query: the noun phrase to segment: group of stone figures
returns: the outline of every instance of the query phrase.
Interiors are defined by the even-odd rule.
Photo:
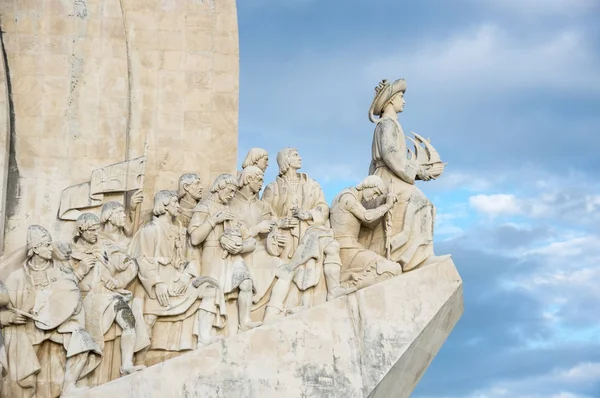
[[[221,174],[213,181],[208,194],[203,194],[201,179],[195,174],[182,174],[176,191],[164,190],[154,194],[153,219],[137,229],[133,216],[142,199],[141,191],[133,195],[128,210],[119,202],[106,202],[98,214],[82,213],[75,222],[72,242],[68,245],[54,242],[49,232],[39,224],[28,227],[25,263],[0,285],[0,322],[4,341],[0,358],[3,397],[56,397],[78,389],[98,385],[232,335],[341,296],[440,259],[433,254],[434,207],[414,184],[414,180],[437,178],[443,170],[429,148],[426,162],[406,148],[405,137],[395,115],[403,109],[404,80],[380,82],[370,114],[380,116],[375,132],[370,175],[354,187],[341,191],[329,206],[318,183],[300,171],[302,161],[296,148],[285,148],[276,155],[280,175],[261,192],[269,158],[266,150],[251,148],[237,175]]]

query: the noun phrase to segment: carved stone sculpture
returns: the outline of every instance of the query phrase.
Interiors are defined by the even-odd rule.
[[[391,193],[387,194],[385,203],[373,209],[367,210],[364,206],[370,203],[387,192],[387,187],[380,177],[373,175],[366,178],[360,183],[356,187],[345,189],[338,194],[333,201],[330,211],[330,222],[336,239],[340,245],[340,254],[343,267],[341,281],[358,289],[363,288],[372,284],[402,273],[402,269],[399,264],[385,258],[374,252],[363,247],[358,240],[361,227],[367,228],[382,222],[382,218],[393,208],[397,200],[396,194]]]
[[[76,277],[69,267],[53,259],[52,239],[48,231],[38,225],[33,225],[28,228],[27,239],[27,259],[23,267],[10,274],[6,281],[12,310],[22,316],[14,316],[4,330],[4,334],[9,367],[9,372],[2,393],[4,397],[20,397],[55,398],[64,393],[76,390],[75,384],[83,379],[99,365],[102,353],[100,347],[84,328],[84,315],[81,304],[81,297]]]
[[[376,124],[372,147],[372,160],[368,174],[380,176],[387,184],[390,191],[398,196],[398,203],[393,207],[384,221],[372,230],[361,234],[361,242],[367,247],[379,254],[401,264],[404,271],[411,270],[427,262],[431,263],[440,260],[433,252],[433,233],[435,214],[435,207],[414,183],[416,179],[427,181],[438,177],[443,171],[444,166],[433,148],[427,141],[423,140],[429,154],[425,160],[422,156],[409,155],[403,130],[398,120],[397,114],[403,111],[405,103],[404,96],[406,84],[403,78],[390,83],[384,79],[376,88],[376,93],[369,112],[369,119]],[[416,144],[415,151],[420,154],[425,150]],[[373,117],[379,115],[379,120]]]
[[[262,324],[251,320],[250,315],[252,306],[253,286],[251,275],[241,255],[254,250],[256,242],[253,238],[241,239],[240,223],[234,219],[229,207],[229,203],[237,190],[237,182],[231,174],[221,174],[215,180],[210,189],[211,195],[197,205],[188,229],[192,245],[202,245],[202,275],[211,277],[217,280],[220,288],[228,301],[236,300],[238,304],[226,309],[216,299],[210,307],[208,301],[204,299],[201,314],[203,327],[210,325],[221,328],[225,326],[218,321],[220,316],[228,316],[228,330],[228,334],[235,334],[238,328],[243,331],[253,328]],[[227,315],[237,310],[237,317]]]
[[[288,265],[280,269],[277,274],[278,279],[274,287],[265,315],[265,321],[278,315],[287,308],[306,307],[346,294],[353,289],[343,289],[339,283],[341,264],[339,257],[339,245],[333,238],[333,234],[329,227],[329,209],[319,184],[306,175],[297,171],[302,166],[301,159],[296,149],[286,148],[278,153],[277,160],[280,171],[276,181],[268,185],[263,195],[263,200],[271,205],[278,218],[278,227],[288,243],[280,255]]]
[[[202,198],[203,191],[201,178],[197,174],[191,173],[187,173],[180,176],[178,183],[178,189],[177,194],[179,199],[180,209],[180,213],[177,218],[181,223],[184,228],[187,228],[195,207]]]
[[[10,311],[7,307],[10,303],[10,298],[8,294],[8,291],[2,281],[0,281],[0,396],[2,396],[2,391],[5,378],[8,372],[8,363],[2,330],[6,326],[12,323],[14,323],[17,318],[24,321],[26,319],[21,315],[13,311]]]
[[[149,342],[141,312],[135,314],[130,305],[133,298],[132,292],[126,289],[137,275],[137,265],[114,240],[99,238],[100,219],[92,213],[82,213],[76,221],[71,255],[73,271],[79,281],[79,287],[84,298],[83,305],[85,312],[85,327],[102,349],[104,353],[102,365],[91,377],[91,385],[98,385],[127,374],[143,369],[145,366],[134,366],[133,359],[134,353],[148,346]],[[115,213],[118,218],[117,223],[124,219],[124,212],[121,216],[113,211],[120,208],[115,205],[103,206],[103,219],[115,219]],[[113,345],[120,338],[118,354]],[[106,346],[105,342],[111,342],[111,346]],[[112,216],[106,214],[112,210]],[[118,235],[115,230],[113,236]]]
[[[202,334],[202,329],[198,324],[198,309],[207,302],[219,300],[214,297],[222,298],[214,287],[216,281],[199,280],[199,264],[186,258],[187,231],[175,222],[180,210],[177,194],[173,191],[164,190],[158,192],[154,198],[153,220],[144,226],[134,235],[128,250],[129,254],[136,259],[139,268],[138,277],[141,285],[136,294],[144,298],[143,314],[145,323],[151,337],[150,354],[147,349],[138,354],[138,363],[145,363],[151,365],[176,355],[183,351],[195,349],[199,340],[202,344],[209,338]]]
[[[242,164],[242,170],[250,166],[255,166],[265,172],[269,164],[269,159],[267,151],[261,148],[251,148],[248,152]]]
[[[254,285],[255,292],[253,300],[254,304],[252,315],[253,320],[262,320],[266,303],[268,302],[271,293],[270,289],[278,269],[284,262],[278,256],[287,241],[286,236],[279,234],[276,228],[277,217],[268,203],[259,199],[258,194],[262,188],[264,176],[263,171],[258,166],[250,165],[242,169],[239,178],[239,189],[235,194],[230,203],[230,211],[235,218],[243,223],[250,236],[256,240],[255,250],[244,253],[242,256],[250,271]]]

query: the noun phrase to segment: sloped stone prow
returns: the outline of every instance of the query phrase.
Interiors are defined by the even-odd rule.
[[[462,280],[450,258],[310,309],[165,362],[142,371],[72,396],[91,398],[110,397],[155,398],[199,398],[234,397],[238,398],[299,397],[387,397],[408,397],[463,312]]]

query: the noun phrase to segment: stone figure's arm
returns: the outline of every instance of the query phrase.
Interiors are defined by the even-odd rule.
[[[127,237],[131,237],[135,231],[135,216],[138,206],[140,206],[144,198],[142,189],[139,189],[131,196],[129,204],[129,210],[127,214],[127,217],[124,229],[124,232]]]
[[[273,211],[274,218],[280,218],[276,211],[277,207],[276,206],[278,200],[278,196],[277,189],[275,183],[271,183],[266,186],[263,193],[261,200],[267,204]]]
[[[139,271],[138,266],[134,260],[127,257],[125,259],[127,266],[123,271],[119,272],[115,275],[115,279],[116,279],[120,288],[125,287],[133,281],[137,275]]]
[[[245,239],[242,244],[243,245],[241,253],[248,253],[254,251],[256,248],[256,239],[252,238],[254,237],[250,237],[246,239]]]
[[[376,208],[372,209],[366,209],[354,196],[347,194],[344,198],[345,206],[361,223],[368,226],[380,220],[390,209],[392,205],[386,203],[381,205]]]
[[[308,211],[312,216],[312,220],[308,220],[309,225],[316,224],[324,224],[329,218],[329,207],[325,198],[324,193],[320,186],[317,182],[313,182],[314,186],[313,189],[315,194],[317,198],[317,202],[313,208]]]
[[[200,245],[208,236],[215,226],[217,224],[213,221],[209,212],[202,209],[195,210],[189,224],[188,229],[188,233],[190,237],[191,244],[195,246]]]
[[[408,159],[407,155],[406,144],[398,146],[398,142],[404,143],[404,139],[398,140],[398,136],[399,132],[395,125],[385,122],[381,122],[377,125],[375,134],[379,142],[380,153],[383,160],[386,165],[394,174],[407,183],[413,184],[419,168]]]
[[[140,232],[140,251],[137,259],[138,269],[138,277],[148,292],[157,284],[163,282],[158,273],[158,264],[155,257],[156,247],[160,244],[159,239],[158,230],[150,224],[144,227]]]

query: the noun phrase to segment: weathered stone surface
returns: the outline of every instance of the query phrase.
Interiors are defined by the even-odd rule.
[[[46,226],[56,239],[68,239],[74,224],[56,219],[62,189],[88,181],[93,170],[147,154],[147,163],[144,190],[143,214],[150,212],[154,193],[162,189],[176,189],[177,179],[182,172],[197,172],[207,186],[219,173],[234,172],[237,154],[238,92],[239,61],[236,0],[205,1],[191,0],[137,0],[33,1],[3,0],[0,5],[0,25],[7,70],[0,66],[0,192],[0,199],[8,192],[0,207],[5,224],[4,251],[9,256],[21,247],[28,225],[34,223]],[[8,137],[15,150],[11,173],[7,174]],[[14,136],[6,135],[8,111],[14,114]],[[11,88],[12,106],[7,110],[7,83]]]
[[[463,311],[462,282],[452,260],[446,259],[354,293],[214,344],[74,396],[90,398],[113,396],[144,397],[282,397],[408,397]]]

